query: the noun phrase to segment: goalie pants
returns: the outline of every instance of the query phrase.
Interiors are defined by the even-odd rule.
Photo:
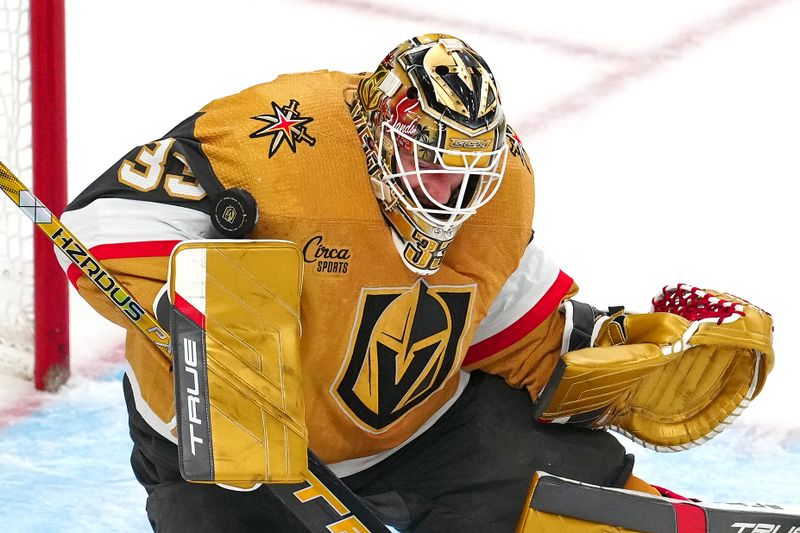
[[[423,434],[377,465],[343,479],[345,483],[372,507],[385,522],[405,532],[443,533],[473,531],[505,533],[513,532],[523,509],[533,473],[538,470],[598,485],[622,487],[630,475],[634,459],[610,433],[567,426],[537,424],[532,419],[532,405],[527,391],[510,388],[502,379],[474,371],[466,390],[447,413]],[[135,410],[130,385],[126,377],[123,384],[130,417],[131,436],[134,442],[131,460],[135,476],[148,492],[147,515],[156,532],[198,532],[303,531],[297,520],[264,487],[251,492],[230,491],[214,485],[192,484],[183,481],[178,470],[177,447],[153,431]]]

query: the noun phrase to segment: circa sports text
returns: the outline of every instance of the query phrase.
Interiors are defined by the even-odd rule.
[[[304,262],[316,264],[316,272],[325,273],[340,273],[344,274],[348,272],[349,262],[351,258],[351,253],[349,248],[341,247],[330,247],[325,245],[323,239],[323,235],[315,235],[307,241],[303,248],[303,254]]]

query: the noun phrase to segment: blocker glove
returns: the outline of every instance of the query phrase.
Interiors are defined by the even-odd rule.
[[[772,343],[772,318],[767,312],[734,295],[702,290],[685,284],[665,287],[653,300],[653,313],[628,314],[622,307],[603,312],[583,303],[570,300],[563,305],[566,321],[561,360],[536,402],[536,415],[540,422],[576,424],[591,428],[609,428],[624,434],[643,445],[659,451],[679,451],[707,441],[728,426],[761,390],[774,362]]]

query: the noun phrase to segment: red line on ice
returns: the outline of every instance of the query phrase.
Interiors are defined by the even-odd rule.
[[[615,50],[575,43],[560,39],[548,37],[481,22],[475,19],[467,19],[430,13],[425,14],[402,7],[388,5],[367,0],[304,0],[307,2],[338,7],[364,15],[369,15],[397,20],[405,20],[417,23],[423,23],[432,27],[445,28],[449,31],[460,30],[486,35],[523,44],[539,46],[567,54],[581,56],[586,56],[601,60],[610,61],[628,60],[632,58],[631,54]]]
[[[643,53],[637,55],[615,70],[596,79],[585,86],[564,96],[541,110],[530,114],[514,127],[528,139],[546,129],[556,122],[572,115],[579,114],[597,105],[606,98],[624,89],[628,84],[652,74],[660,68],[671,62],[681,59],[690,52],[698,48],[717,35],[751,19],[755,15],[781,4],[786,0],[746,0],[724,11],[716,16],[678,33],[673,37]]]
[[[744,22],[751,20],[753,16],[781,4],[787,0],[746,0],[727,9],[716,16],[705,20],[687,29],[680,31],[663,43],[640,52],[625,52],[553,38],[486,23],[430,13],[421,14],[402,7],[386,5],[370,0],[305,0],[306,2],[326,5],[373,16],[423,23],[433,26],[478,33],[524,45],[534,45],[568,55],[588,57],[598,60],[618,62],[619,67],[599,77],[578,90],[570,92],[540,110],[530,113],[520,121],[513,122],[516,129],[526,140],[540,133],[560,120],[587,111],[611,95],[619,92],[631,82],[644,78],[669,62],[680,59],[689,52],[698,48],[711,38]]]
[[[30,393],[18,399],[9,406],[0,409],[0,431],[31,415],[54,401],[58,401],[58,394],[36,391],[31,383]],[[88,379],[96,379],[112,371],[124,361],[124,345],[119,345],[108,352],[104,355],[86,362],[77,367],[72,369],[72,378],[76,377]]]

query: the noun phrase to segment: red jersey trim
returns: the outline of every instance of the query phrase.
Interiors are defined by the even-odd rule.
[[[205,329],[206,323],[206,318],[204,314],[179,294],[175,292],[175,307],[202,329]]]
[[[177,240],[171,240],[167,241],[153,241],[103,244],[90,248],[90,253],[100,262],[107,259],[113,259],[143,257],[166,257],[170,255],[174,247],[181,241]],[[74,264],[70,264],[67,271],[67,275],[72,285],[77,289],[77,282],[84,273]]]
[[[538,302],[527,312],[515,322],[500,332],[471,346],[468,350],[462,366],[472,365],[509,347],[523,338],[538,327],[557,307],[565,294],[567,294],[573,283],[573,279],[560,270],[558,276],[551,286]]]

